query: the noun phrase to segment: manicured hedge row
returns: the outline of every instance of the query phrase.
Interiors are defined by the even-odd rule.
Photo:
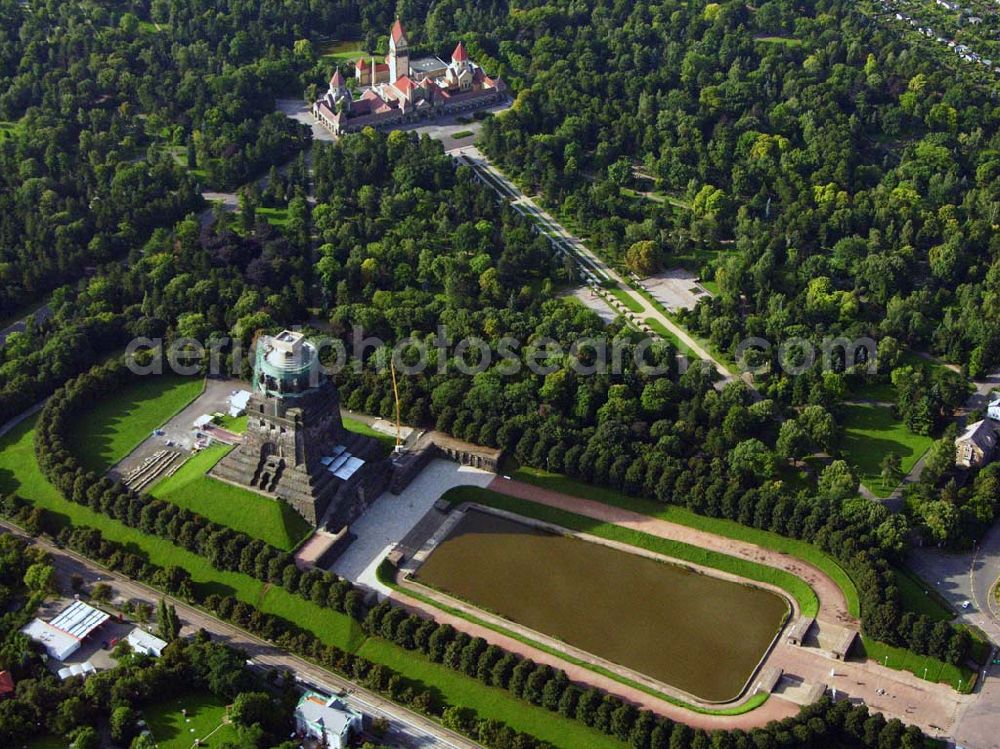
[[[36,430],[36,454],[44,474],[69,498],[146,533],[160,536],[206,558],[218,569],[244,572],[361,620],[368,633],[424,653],[429,659],[510,692],[517,698],[558,712],[638,747],[688,746],[698,735],[685,726],[641,712],[615,697],[596,690],[582,690],[570,684],[565,674],[523,659],[467,635],[383,603],[365,613],[360,594],[350,583],[324,571],[299,572],[288,553],[163,501],[140,495],[86,470],[65,446],[68,423],[89,403],[109,395],[134,376],[121,362],[115,362],[96,368],[58,390],[43,410]],[[203,602],[219,615],[273,640],[282,647],[318,660],[355,679],[355,656],[321,643],[313,634],[237,599],[211,597]],[[92,558],[98,558],[127,575],[148,581],[178,595],[192,596],[189,574],[178,568],[162,569],[108,541],[93,529],[77,529],[67,534],[65,541]],[[453,710],[446,716],[453,726],[472,735],[488,730],[467,713]],[[378,688],[398,692],[402,683],[381,666],[369,680]],[[17,499],[4,502],[42,528],[45,513],[19,506]],[[807,744],[820,734],[810,723],[792,722]],[[854,555],[871,561],[870,570],[886,561],[872,554],[870,546]],[[885,725],[885,730],[902,732],[902,725],[895,721]],[[815,538],[832,533],[829,525],[817,529]],[[518,746],[534,746],[519,738]],[[757,506],[758,517],[766,504]]]
[[[158,536],[203,557],[219,570],[242,573],[262,581],[278,585],[315,603],[357,617],[362,616],[362,597],[352,584],[327,571],[315,570],[300,572],[291,554],[168,502],[139,494],[86,469],[67,447],[69,427],[89,404],[113,394],[135,376],[122,362],[117,361],[96,368],[70,382],[54,394],[43,410],[37,423],[35,442],[36,457],[44,475],[66,498],[113,518],[148,535]]]
[[[362,623],[368,634],[390,640],[405,649],[419,651],[429,659],[492,686],[503,689],[522,700],[576,720],[616,738],[634,749],[752,749],[793,745],[797,747],[898,747],[916,749],[924,747],[924,735],[914,726],[905,727],[899,720],[886,721],[881,714],[870,715],[867,707],[843,701],[834,704],[825,699],[800,711],[800,715],[747,732],[740,730],[707,733],[636,708],[604,692],[573,686],[564,672],[538,664],[443,625],[430,621],[383,602],[369,610]],[[275,643],[280,648],[298,654],[411,708],[441,719],[443,724],[493,749],[546,749],[549,745],[497,721],[478,717],[473,709],[443,705],[431,691],[410,683],[394,670],[326,644],[297,625],[230,596],[212,595],[198,602],[220,617]],[[185,571],[174,568],[163,569],[105,538],[95,529],[82,527],[60,531],[57,541],[114,569],[179,595],[189,588]],[[36,511],[20,497],[0,497],[0,513],[20,521]]]

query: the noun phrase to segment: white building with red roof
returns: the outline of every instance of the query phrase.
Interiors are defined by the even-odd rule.
[[[327,93],[313,105],[313,114],[319,122],[336,135],[360,130],[366,127],[389,129],[426,118],[483,108],[502,101],[506,96],[506,86],[502,80],[488,77],[481,67],[471,60],[464,43],[460,41],[453,50],[449,64],[434,56],[411,59],[408,39],[403,25],[398,19],[390,30],[389,51],[384,64],[361,57],[354,65],[355,77],[351,87],[338,69],[331,78]]]

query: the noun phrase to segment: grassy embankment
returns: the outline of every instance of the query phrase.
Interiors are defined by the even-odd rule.
[[[882,477],[882,462],[887,454],[894,453],[901,458],[901,469],[904,476],[912,470],[915,464],[931,445],[933,441],[931,437],[915,434],[909,430],[903,422],[895,418],[890,409],[883,406],[855,404],[844,406],[844,434],[842,445],[846,458],[864,485],[876,496],[887,497],[896,489],[897,482],[886,482]]]
[[[172,475],[154,484],[149,493],[153,496],[191,510],[213,521],[240,531],[285,550],[293,550],[312,530],[304,518],[284,502],[267,498],[256,493],[221,481],[205,474],[232,448],[223,444],[215,444],[190,458]]]
[[[219,572],[202,558],[162,539],[144,535],[112,519],[64,499],[42,475],[34,459],[34,418],[20,425],[0,440],[0,492],[16,492],[33,503],[50,511],[57,526],[87,526],[99,529],[107,539],[125,544],[160,565],[178,565],[190,572],[198,594],[229,594],[292,622],[311,632],[325,642],[359,654],[397,670],[415,689],[429,689],[438,699],[450,704],[473,708],[480,716],[505,722],[515,728],[532,734],[560,749],[573,749],[584,746],[600,749],[624,749],[624,744],[574,721],[520,701],[503,690],[486,686],[477,681],[378,638],[366,639],[358,623],[339,613],[315,605],[276,586],[271,586],[239,573]]]
[[[732,521],[699,515],[687,509],[629,496],[611,489],[588,485],[563,476],[532,468],[521,467],[511,473],[514,478],[552,490],[596,501],[723,536],[752,543],[803,559],[824,572],[841,588],[851,615],[860,617],[860,602],[856,586],[846,571],[832,558],[811,544],[766,531],[747,527]],[[946,683],[961,691],[969,691],[973,670],[963,666],[955,666],[927,656],[921,656],[865,637],[855,656],[871,658],[897,670],[907,670],[922,678],[932,681]],[[952,614],[941,601],[924,595],[920,581],[911,573],[900,570],[896,573],[903,576],[900,586],[904,607],[917,613],[926,613],[933,618],[952,618]],[[982,646],[977,642],[973,649],[981,652]],[[980,660],[981,653],[977,652],[975,658]]]
[[[127,455],[148,437],[154,429],[162,425],[196,398],[203,391],[204,381],[199,378],[187,378],[171,375],[139,377],[113,397],[97,402],[76,417],[70,435],[68,448],[90,470],[103,473]]]

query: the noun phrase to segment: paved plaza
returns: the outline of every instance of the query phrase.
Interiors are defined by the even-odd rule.
[[[467,485],[486,487],[495,478],[495,474],[442,459],[435,459],[428,464],[414,481],[398,497],[386,491],[350,529],[356,538],[334,564],[331,569],[340,576],[387,595],[391,591],[376,579],[375,573],[379,564],[386,556],[432,508],[444,492],[453,487]]]

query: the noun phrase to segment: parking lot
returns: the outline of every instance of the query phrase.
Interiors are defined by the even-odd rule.
[[[676,268],[657,273],[642,280],[642,284],[648,292],[669,310],[674,311],[680,309],[693,309],[697,304],[698,300],[709,295],[707,291],[698,282],[696,274],[684,269]]]
[[[236,380],[210,379],[206,380],[204,392],[190,404],[158,429],[159,434],[152,434],[125,458],[110,469],[108,476],[113,479],[121,479],[134,469],[142,465],[145,460],[162,450],[172,450],[181,453],[183,458],[188,457],[196,445],[196,431],[193,426],[195,419],[204,414],[224,413],[228,412],[228,400],[234,390],[248,389],[249,385]]]

